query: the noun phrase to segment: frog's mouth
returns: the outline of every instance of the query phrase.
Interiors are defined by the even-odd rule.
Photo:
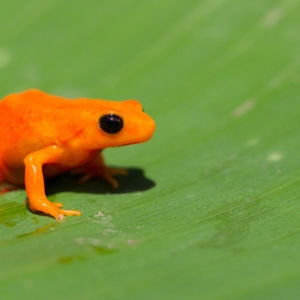
[[[143,143],[144,142],[129,142],[129,143],[118,145],[112,147],[114,148],[126,146],[130,146],[131,145]]]
[[[126,144],[123,144],[112,147],[114,148],[126,146],[129,146],[134,144],[138,144],[136,143],[130,143]]]

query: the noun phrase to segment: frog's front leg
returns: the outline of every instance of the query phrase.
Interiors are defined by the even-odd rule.
[[[43,164],[55,163],[59,163],[64,161],[68,158],[68,154],[61,147],[55,146],[50,146],[33,153],[29,154],[24,160],[25,166],[25,186],[29,201],[29,206],[32,211],[39,211],[44,213],[49,214],[55,218],[59,221],[63,221],[65,215],[70,216],[74,215],[78,216],[82,214],[79,211],[73,210],[64,210],[60,208],[63,206],[61,203],[53,203],[48,200],[45,194],[44,179],[42,169]]]
[[[76,168],[70,173],[74,175],[78,174],[82,174],[84,175],[80,178],[79,183],[83,183],[88,180],[94,177],[100,177],[109,183],[115,188],[119,187],[118,186],[118,181],[112,176],[117,174],[126,175],[128,174],[127,170],[118,168],[111,168],[106,166],[103,157],[100,153],[97,157],[86,165],[82,167]]]

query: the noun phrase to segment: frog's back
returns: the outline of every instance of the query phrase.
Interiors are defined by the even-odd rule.
[[[21,93],[11,94],[3,98],[0,102],[0,106],[1,112],[8,111],[16,109],[22,109],[22,111],[31,110],[39,110],[44,107],[56,107],[62,105],[66,100],[64,98],[52,95],[47,94],[39,90],[31,89],[32,90],[27,90]]]
[[[59,97],[49,95],[40,91],[36,90],[28,90],[18,94],[11,94],[7,96],[0,101],[0,135],[2,141],[7,140],[18,138],[19,135],[25,135],[24,128],[28,133],[38,123],[34,122],[43,117],[47,112],[55,107],[59,106],[62,101]]]
[[[46,93],[36,90],[28,90],[18,94],[11,94],[7,96],[0,101],[0,135],[1,139],[0,146],[0,157],[7,157],[8,153],[18,151],[22,148],[26,150],[25,143],[34,150],[35,146],[40,146],[41,142],[41,137],[45,137],[49,136],[47,131],[44,130],[47,128],[49,132],[52,126],[45,126],[45,124],[49,118],[49,114],[53,118],[54,111],[53,110],[67,101],[62,98],[46,94]]]

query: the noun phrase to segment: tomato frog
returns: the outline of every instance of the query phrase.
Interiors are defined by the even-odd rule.
[[[36,211],[51,215],[59,221],[64,220],[65,216],[79,216],[82,212],[75,210],[68,210],[62,209],[63,204],[50,202],[45,195],[44,180],[68,172],[75,174],[82,174],[81,183],[93,177],[101,177],[114,187],[118,187],[117,181],[112,176],[119,173],[124,174],[125,170],[107,167],[104,162],[102,152],[105,148],[122,146],[145,142],[150,139],[155,130],[155,124],[152,118],[145,114],[140,103],[135,100],[128,100],[120,102],[104,100],[80,98],[76,99],[66,99],[62,97],[47,94],[38,90],[28,90],[21,93],[8,95],[0,101],[0,182],[16,186],[25,186],[30,209],[34,212]]]

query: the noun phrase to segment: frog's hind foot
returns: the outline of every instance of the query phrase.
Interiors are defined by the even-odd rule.
[[[11,191],[17,190],[20,189],[18,186],[11,184],[7,182],[0,182],[0,195],[2,195]]]

